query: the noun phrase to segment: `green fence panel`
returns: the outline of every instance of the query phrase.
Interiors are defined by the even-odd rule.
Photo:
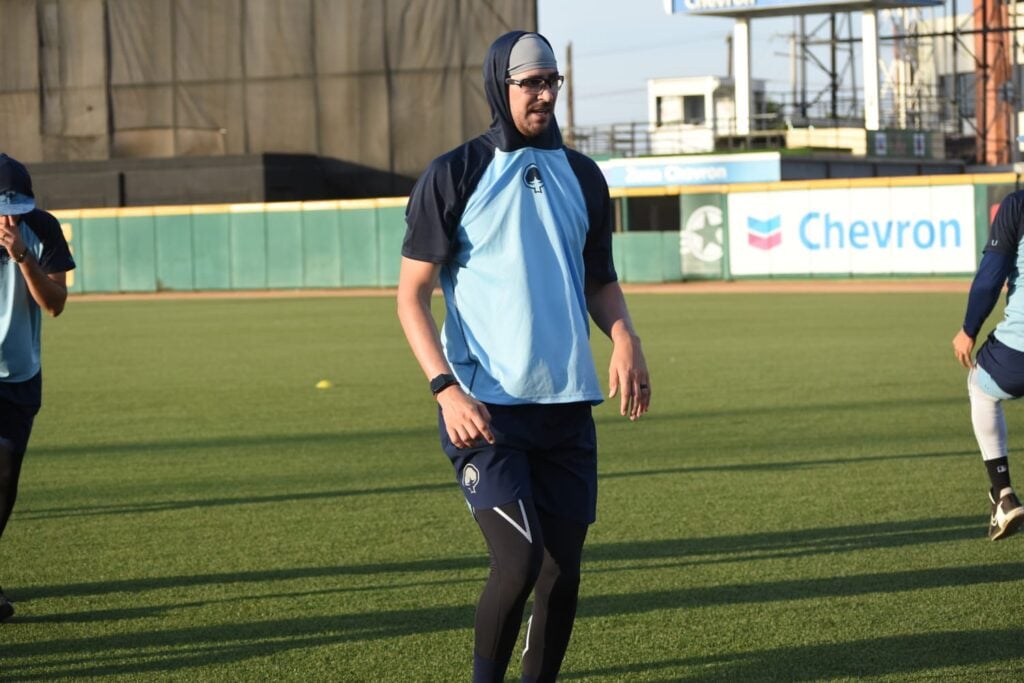
[[[656,283],[662,281],[662,259],[658,256],[662,241],[661,232],[634,232],[620,234],[620,240],[622,244],[624,269],[627,277],[623,280],[632,283]]]
[[[261,289],[267,287],[267,238],[264,212],[256,213],[232,213],[229,230],[231,261],[231,284],[233,288],[244,289]]]
[[[227,214],[214,214],[193,214],[191,218],[191,240],[193,251],[193,289],[198,290],[225,290],[231,288],[231,279],[232,267],[230,245],[230,230],[231,216]]]
[[[625,233],[613,233],[612,240],[612,249],[613,261],[619,281],[624,282],[628,281],[628,274],[626,271],[624,248],[622,238]]]
[[[120,290],[128,292],[150,292],[156,290],[156,261],[155,222],[153,216],[124,216],[118,219],[120,267]]]
[[[80,251],[76,258],[77,265],[76,276],[83,292],[120,292],[119,273],[120,259],[117,218],[87,218],[80,221],[78,232]]]
[[[192,221],[190,215],[157,215],[155,219],[156,273],[156,290],[189,291],[193,289],[193,262]]]
[[[58,219],[73,258],[75,259],[76,266],[80,267],[79,261],[79,246],[78,231],[80,228],[80,221],[77,219],[64,218]],[[68,291],[72,293],[78,293],[82,291],[80,279],[78,276],[78,268],[68,273],[66,282],[67,282]]]
[[[267,286],[271,288],[298,288],[303,286],[303,212],[295,211],[282,212],[270,211],[265,214],[267,246],[266,252]]]
[[[976,261],[979,261],[988,239],[989,228],[996,211],[1004,198],[1017,190],[1016,184],[1005,183],[1001,184],[978,184],[974,185],[976,228]]]
[[[392,287],[397,285],[401,261],[401,248],[406,230],[405,215],[405,207],[388,207],[378,209],[378,218],[379,260],[378,271],[379,275],[378,286]]]
[[[661,274],[663,282],[678,281],[682,279],[682,262],[680,256],[680,231],[666,231],[659,233],[661,237],[660,247],[661,265]]]
[[[727,259],[725,243],[727,239],[728,208],[727,193],[691,193],[680,195],[680,210],[681,222],[678,242],[676,250],[681,260],[681,279],[719,279],[726,276]]]
[[[303,217],[303,241],[302,246],[304,279],[303,286],[310,287],[340,287],[342,282],[341,243],[337,211],[306,211]]]
[[[338,215],[341,244],[342,272],[342,285],[348,287],[375,287],[379,285],[378,264],[377,214],[376,209],[351,209],[340,211]]]

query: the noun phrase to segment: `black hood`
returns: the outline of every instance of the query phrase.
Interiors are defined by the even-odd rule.
[[[512,119],[505,80],[508,72],[510,54],[516,42],[527,31],[513,31],[498,37],[491,46],[484,62],[484,81],[486,96],[492,112],[492,123],[488,134],[493,137],[498,148],[504,151],[512,151],[529,146],[546,149],[558,149],[564,145],[553,110],[550,125],[541,135],[534,138],[527,138],[518,131]]]

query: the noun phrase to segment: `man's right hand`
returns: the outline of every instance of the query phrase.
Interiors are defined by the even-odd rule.
[[[952,341],[955,356],[960,364],[967,369],[973,368],[972,354],[975,342],[974,338],[971,337],[961,328]]]
[[[495,440],[490,428],[491,417],[485,405],[465,393],[458,384],[447,387],[437,394],[436,398],[441,408],[448,436],[453,445],[461,449],[478,445],[481,440],[493,444]]]

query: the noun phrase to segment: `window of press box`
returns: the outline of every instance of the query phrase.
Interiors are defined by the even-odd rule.
[[[680,197],[676,194],[667,196],[639,197],[620,198],[621,206],[625,207],[623,224],[619,228],[630,232],[639,231],[676,231],[680,229],[681,209]]]

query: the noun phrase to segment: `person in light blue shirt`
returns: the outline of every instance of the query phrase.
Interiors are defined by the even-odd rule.
[[[0,540],[14,507],[22,464],[35,417],[41,405],[42,383],[40,355],[41,345],[41,310],[55,317],[63,311],[67,297],[66,273],[76,267],[60,225],[52,215],[36,208],[30,176],[24,165],[5,154],[0,154]],[[13,605],[0,588],[0,622],[9,618],[15,613]]]
[[[589,524],[596,519],[597,446],[592,407],[604,399],[590,349],[590,319],[614,342],[609,371],[609,397],[619,396],[619,413],[635,421],[648,411],[651,398],[650,375],[611,258],[612,213],[608,187],[595,162],[564,145],[553,113],[562,78],[548,40],[536,33],[513,31],[495,40],[484,63],[484,84],[493,119],[488,131],[434,160],[417,182],[409,199],[398,291],[398,313],[405,335],[438,404],[439,436],[465,498],[490,550],[491,571],[476,607],[473,682],[502,681],[518,636],[524,607],[531,591],[535,597],[523,648],[522,681],[555,681],[568,645],[575,616],[582,549]],[[440,333],[430,312],[431,295],[439,283],[447,312]]]
[[[964,322],[952,341],[956,358],[968,371],[968,387],[973,428],[990,481],[989,499],[991,506],[988,536],[993,541],[1006,539],[1017,531],[1024,522],[1024,508],[1011,483],[1009,468],[1007,433],[1002,401],[1024,397],[1024,295],[1018,289],[1024,258],[1024,192],[1013,192],[1003,200],[992,223],[984,252],[971,286]],[[1009,288],[1003,317],[972,359],[975,341],[985,321],[997,303],[1004,284]]]

